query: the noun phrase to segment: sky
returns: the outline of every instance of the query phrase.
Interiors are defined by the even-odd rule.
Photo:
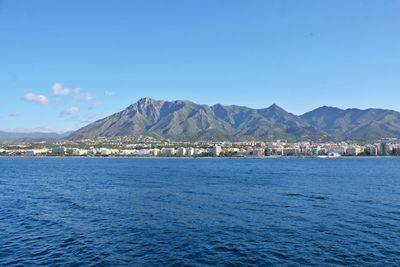
[[[202,104],[235,104],[258,108],[267,107],[275,103],[293,114],[301,114],[323,105],[345,108],[380,108],[400,110],[400,0],[337,0],[333,1],[303,0],[167,0],[0,0],[0,129],[24,131],[60,131],[73,130],[123,109],[143,97],[167,100],[183,99]]]

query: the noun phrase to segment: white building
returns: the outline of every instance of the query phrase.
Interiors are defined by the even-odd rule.
[[[193,156],[195,153],[195,149],[191,147],[187,149],[187,156]]]
[[[89,150],[88,151],[88,155],[92,156],[96,156],[99,152],[97,149],[93,148]]]
[[[361,147],[357,146],[349,146],[351,147],[347,147],[346,151],[346,155],[351,156],[355,156],[359,155],[362,151]]]
[[[204,149],[200,148],[196,148],[194,154],[194,155],[199,156],[200,156],[206,151]]]
[[[155,156],[159,156],[161,151],[159,150],[161,149],[154,148],[156,149],[151,149],[150,151],[150,155]]]
[[[222,153],[222,149],[221,146],[214,146],[211,150],[212,157],[213,156],[218,157]]]
[[[179,156],[182,157],[186,155],[186,148],[182,147],[181,147],[179,148],[178,148],[176,153],[178,157]]]
[[[48,150],[46,149],[32,149],[34,150],[29,150],[25,151],[23,155],[28,157],[35,156],[40,154],[44,154],[48,152]]]
[[[121,150],[120,153],[120,155],[125,156],[131,156],[139,154],[137,152],[137,150]]]
[[[72,151],[72,155],[76,156],[80,156],[87,155],[88,153],[88,151],[83,149],[73,148]]]
[[[164,148],[161,150],[161,154],[165,156],[174,156],[176,153],[175,148]]]
[[[111,155],[113,151],[110,149],[105,148],[101,148],[99,152],[101,156],[107,156]]]
[[[151,150],[149,149],[139,149],[141,150],[137,150],[137,152],[136,152],[138,156],[149,156],[151,152]]]
[[[347,147],[345,146],[330,146],[328,149],[328,153],[336,153],[341,155],[345,155],[347,150]]]

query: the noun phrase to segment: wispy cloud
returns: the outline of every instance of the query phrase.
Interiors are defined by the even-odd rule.
[[[65,87],[60,83],[54,83],[52,87],[53,92],[55,95],[64,96],[68,95],[72,93],[79,94],[81,90],[80,88],[69,88]]]
[[[88,107],[89,110],[93,110],[99,108],[102,104],[102,103],[98,101],[94,103]]]
[[[79,108],[74,106],[71,107],[61,112],[62,117],[63,116],[68,115],[74,115],[78,113],[79,113]]]
[[[21,116],[21,113],[19,112],[11,112],[10,114],[9,112],[9,117],[17,117]]]
[[[97,120],[97,117],[95,116],[91,116],[87,117],[87,119],[83,122],[86,123],[91,123]]]
[[[41,126],[37,126],[39,127],[23,128],[8,128],[0,129],[0,130],[8,132],[17,132],[21,133],[34,132],[39,132],[48,133],[52,132],[59,133],[63,133],[74,130],[73,128],[56,128]]]
[[[47,105],[49,102],[48,98],[46,96],[42,95],[37,95],[31,92],[26,94],[22,97],[22,100],[30,102],[33,102],[42,105]]]
[[[81,88],[72,88],[66,87],[62,84],[57,82],[53,84],[52,89],[54,95],[61,96],[66,96],[71,94],[75,94],[75,96],[74,100],[77,101],[91,101],[95,98],[94,97],[91,93],[86,92],[82,92]]]
[[[111,97],[115,95],[115,92],[113,91],[105,91],[105,96],[110,97]]]
[[[79,101],[80,100],[86,101],[90,101],[94,99],[94,96],[90,93],[79,93],[75,98],[75,100]]]

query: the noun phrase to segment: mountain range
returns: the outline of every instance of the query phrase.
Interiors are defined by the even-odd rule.
[[[304,121],[318,129],[337,139],[344,140],[362,140],[360,141],[376,140],[384,138],[400,138],[400,113],[392,110],[378,109],[370,109],[362,110],[353,108],[344,110],[338,108],[323,106],[325,107],[318,108],[301,116],[300,116]]]
[[[27,140],[38,140],[57,139],[61,139],[65,138],[71,134],[72,132],[59,133],[51,132],[16,132],[0,131],[0,141],[6,141]]]
[[[205,140],[274,140],[278,139],[301,140],[353,140],[364,141],[377,140],[383,138],[400,138],[400,113],[392,110],[376,109],[361,110],[357,109],[342,109],[325,106],[299,116],[290,113],[275,104],[263,109],[254,109],[242,106],[217,104],[212,106],[196,104],[190,101],[177,100],[173,101],[156,100],[149,98],[143,98],[122,111],[92,123],[72,133],[67,139],[74,140],[101,137],[131,136],[144,135],[158,138],[184,141]]]

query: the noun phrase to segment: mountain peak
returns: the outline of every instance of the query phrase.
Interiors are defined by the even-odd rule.
[[[325,105],[317,109],[326,110],[338,110],[336,111],[342,110],[342,109],[335,107]]]
[[[149,97],[144,97],[140,99],[135,103],[130,106],[134,108],[145,109],[148,107],[153,106],[159,106],[163,104],[165,102],[161,100],[156,100]]]
[[[275,109],[281,109],[281,107],[274,103],[275,104],[273,104],[268,108]]]
[[[264,110],[267,110],[277,112],[286,112],[283,108],[274,103],[275,104],[273,104]]]
[[[328,106],[324,105],[324,106],[319,107],[311,111],[305,113],[300,117],[309,118],[313,116],[319,116],[322,114],[325,116],[329,115],[330,116],[336,114],[336,115],[341,113],[345,111],[341,109],[340,108]]]
[[[143,104],[143,103],[148,104],[152,102],[157,101],[149,97],[144,97],[140,99],[139,99],[138,103]]]

